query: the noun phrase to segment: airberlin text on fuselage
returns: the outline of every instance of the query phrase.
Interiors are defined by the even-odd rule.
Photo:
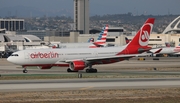
[[[58,53],[51,52],[45,53],[38,52],[36,53],[37,52],[30,54],[30,58],[34,59],[39,58],[58,58],[59,57]]]

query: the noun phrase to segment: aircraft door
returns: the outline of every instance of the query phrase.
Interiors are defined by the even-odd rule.
[[[60,55],[59,53],[60,59],[60,60],[64,61],[68,58],[66,58],[66,54],[65,53],[61,53]]]
[[[25,59],[29,59],[30,54],[27,52],[25,52],[24,55]]]
[[[98,52],[96,51],[95,50],[93,55],[96,57],[98,57]]]

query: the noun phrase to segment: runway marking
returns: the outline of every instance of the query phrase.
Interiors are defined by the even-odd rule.
[[[80,88],[80,90],[85,90],[93,88],[94,87],[90,86],[88,87]]]

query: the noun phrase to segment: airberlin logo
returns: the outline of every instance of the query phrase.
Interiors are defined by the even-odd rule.
[[[36,53],[37,52],[30,54],[30,58],[34,59],[41,58],[58,58],[59,57],[58,53],[51,52],[47,53],[43,53],[39,52]]]
[[[142,46],[147,46],[148,44],[149,39],[151,30],[152,30],[153,24],[148,23],[144,25],[143,26],[141,29],[139,39],[139,44]]]

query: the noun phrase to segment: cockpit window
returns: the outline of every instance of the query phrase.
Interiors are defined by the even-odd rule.
[[[13,54],[10,56],[18,56],[18,54]]]

